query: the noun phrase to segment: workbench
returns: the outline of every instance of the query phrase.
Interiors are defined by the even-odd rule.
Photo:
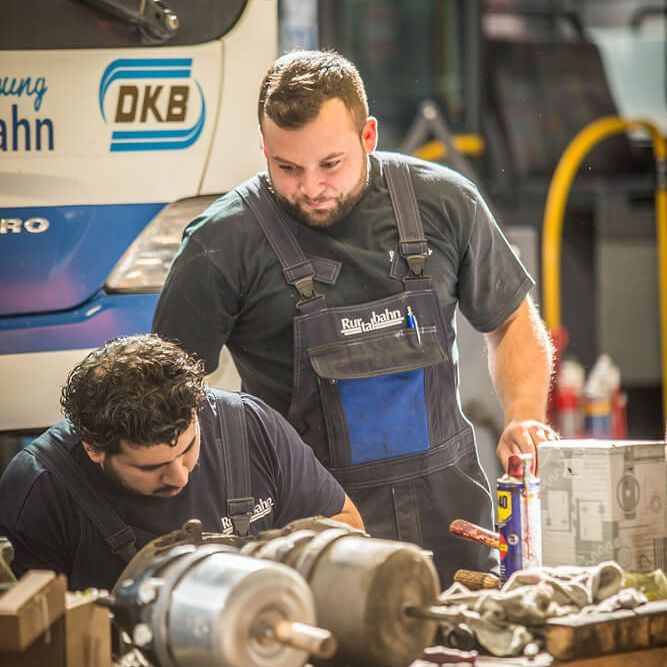
[[[499,658],[491,656],[478,656],[476,662],[477,667],[667,667],[667,646],[635,651],[611,654],[596,657],[564,662],[554,660],[551,656],[545,653],[540,654],[532,659],[523,657],[505,658]],[[410,667],[434,667],[434,663],[419,660]]]

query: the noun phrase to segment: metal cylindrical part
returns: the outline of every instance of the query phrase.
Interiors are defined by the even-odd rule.
[[[412,618],[428,619],[443,622],[457,622],[460,616],[460,612],[451,610],[451,609],[445,606],[437,605],[430,605],[421,607],[411,606],[405,608],[406,615]]]
[[[333,657],[338,644],[330,631],[301,623],[283,620],[276,623],[271,629],[271,633],[276,640],[284,645],[302,650],[314,657],[321,659],[327,659]]]
[[[319,624],[333,633],[340,645],[332,664],[392,667],[403,667],[416,660],[435,635],[437,622],[427,619],[410,617],[404,612],[407,607],[423,607],[435,604],[439,590],[438,577],[431,561],[418,546],[398,542],[366,538],[332,531],[330,540],[326,539],[326,530],[310,544],[316,551],[305,549],[296,567],[306,578],[314,595]]]
[[[281,627],[281,623],[296,622],[311,625],[316,621],[312,596],[303,578],[286,566],[227,553],[214,553],[179,575],[178,582],[169,581],[170,575],[169,568],[161,574],[168,584],[160,593],[170,593],[168,604],[157,606],[154,621],[158,626],[163,623],[164,631],[155,635],[168,644],[168,653],[175,667],[299,667],[305,663],[308,655],[303,644],[297,649],[267,632],[266,628]],[[167,651],[161,650],[163,657]]]
[[[303,550],[312,540],[318,534],[311,530],[300,530],[270,540],[265,543],[251,543],[243,548],[242,553],[256,557],[282,563],[293,568],[295,567]]]

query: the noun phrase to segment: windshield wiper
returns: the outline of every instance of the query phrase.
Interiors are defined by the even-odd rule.
[[[178,17],[168,5],[162,0],[82,0],[88,4],[98,9],[115,16],[126,23],[137,26],[143,38],[150,42],[163,42],[169,40],[177,33],[180,23]]]

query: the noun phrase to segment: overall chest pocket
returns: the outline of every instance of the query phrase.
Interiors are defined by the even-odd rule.
[[[428,379],[430,370],[447,361],[447,355],[439,342],[436,327],[423,327],[418,337],[416,330],[409,328],[357,340],[331,343],[309,349],[308,354],[313,369],[317,377],[327,432],[331,461],[333,467],[363,464],[425,451],[432,445],[429,403],[434,402]]]

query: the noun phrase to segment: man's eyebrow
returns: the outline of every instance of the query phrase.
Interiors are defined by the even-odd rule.
[[[155,464],[147,464],[143,465],[139,464],[132,464],[132,468],[133,467],[140,470],[153,470],[168,464],[172,461],[166,461],[161,463]],[[176,458],[178,458],[188,452],[194,446],[196,439],[196,432],[192,439],[187,446]]]
[[[286,159],[287,158],[283,158],[278,155],[272,155],[273,160],[296,167],[299,167],[299,165]]]
[[[271,155],[274,161],[289,165],[294,167],[301,168],[301,166],[285,158],[283,158],[278,155]],[[345,151],[337,151],[339,152],[334,152],[324,157],[320,161],[320,163],[329,161],[343,156]]]

